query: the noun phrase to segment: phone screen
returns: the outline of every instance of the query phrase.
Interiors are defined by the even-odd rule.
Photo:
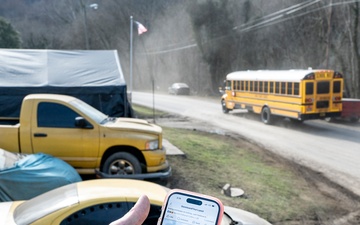
[[[218,224],[219,216],[221,210],[221,206],[217,201],[203,197],[193,195],[185,193],[178,193],[176,192],[169,195],[164,210],[162,218],[162,222],[159,224],[166,225],[204,225],[214,225]]]

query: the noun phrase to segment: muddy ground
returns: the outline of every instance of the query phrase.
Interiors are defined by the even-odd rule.
[[[287,224],[291,225],[300,224],[306,224],[313,225],[317,224],[352,225],[360,224],[360,196],[358,196],[346,188],[331,181],[322,175],[322,174],[288,160],[274,153],[269,149],[265,149],[255,143],[245,139],[237,134],[229,132],[228,131],[211,126],[204,122],[172,115],[169,115],[164,117],[155,119],[150,121],[162,126],[177,128],[183,128],[192,130],[196,130],[230,136],[244,142],[244,146],[247,146],[258,154],[269,160],[285,165],[298,172],[299,176],[302,176],[308,183],[311,186],[315,189],[323,193],[323,195],[334,200],[338,203],[338,207],[332,212],[328,212],[329,215],[343,215],[330,221],[311,221],[290,221],[283,223],[276,223],[279,224]],[[344,213],[344,208],[346,211],[345,216]],[[342,210],[340,212],[336,210]]]

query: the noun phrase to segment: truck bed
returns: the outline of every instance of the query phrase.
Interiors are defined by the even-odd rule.
[[[0,125],[0,135],[1,133],[0,144],[1,148],[8,151],[13,152],[19,153],[20,152],[19,145],[19,132],[20,124],[18,123],[15,125]]]
[[[15,125],[19,123],[19,118],[13,117],[0,117],[0,125]]]

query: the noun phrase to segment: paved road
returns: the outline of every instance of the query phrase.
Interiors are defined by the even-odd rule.
[[[347,188],[360,196],[360,123],[355,124],[345,123],[329,123],[319,120],[315,120],[307,121],[302,124],[293,124],[289,121],[285,120],[280,122],[273,126],[263,124],[258,118],[260,116],[244,112],[232,112],[229,114],[223,114],[221,110],[220,100],[203,99],[185,96],[173,96],[165,94],[152,94],[140,92],[133,92],[133,103],[155,108],[161,110],[200,120],[223,129],[238,133],[249,140],[257,143],[268,149],[322,173],[330,179]]]

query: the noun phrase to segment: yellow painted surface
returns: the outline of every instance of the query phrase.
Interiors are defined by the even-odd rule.
[[[77,169],[81,173],[88,173],[100,167],[101,160],[107,151],[112,148],[119,152],[126,150],[134,155],[143,155],[148,172],[154,172],[168,168],[166,153],[162,146],[162,128],[156,125],[151,124],[144,120],[128,118],[118,118],[115,122],[104,125],[96,123],[88,115],[84,115],[81,111],[69,103],[75,99],[69,96],[48,94],[38,94],[27,96],[23,101],[20,118],[21,126],[0,126],[1,135],[0,148],[14,152],[19,152],[19,142],[22,153],[43,153],[58,157],[64,160]],[[41,102],[50,102],[64,105],[76,112],[90,122],[93,127],[92,129],[71,128],[45,127],[38,127],[37,122],[37,105]],[[159,140],[159,148],[152,150],[146,149],[146,143],[154,140]],[[46,134],[46,137],[34,137],[34,134]]]

